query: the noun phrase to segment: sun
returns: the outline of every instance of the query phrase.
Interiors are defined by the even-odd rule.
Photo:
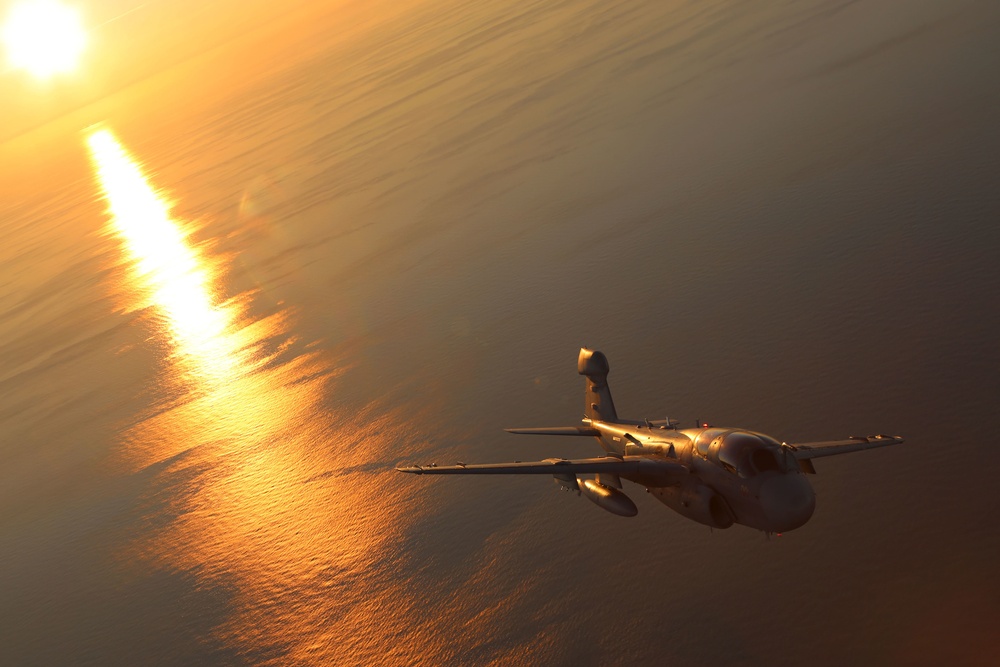
[[[39,79],[48,79],[57,74],[67,73],[76,69],[87,42],[87,37],[78,11],[55,0],[23,0],[12,7],[0,34],[11,66],[28,72]]]

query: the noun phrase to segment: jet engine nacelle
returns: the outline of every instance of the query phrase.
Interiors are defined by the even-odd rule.
[[[723,529],[731,526],[734,522],[734,517],[727,503],[720,495],[704,484],[688,484],[678,487],[664,487],[651,489],[652,493],[671,509],[688,518],[711,527]]]
[[[638,509],[632,500],[621,490],[605,485],[594,479],[579,479],[579,489],[585,496],[603,509],[619,516],[632,517],[638,513]]]

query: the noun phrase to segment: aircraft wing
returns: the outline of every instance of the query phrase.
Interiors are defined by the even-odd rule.
[[[602,457],[572,460],[560,459],[547,459],[542,461],[482,464],[460,464],[449,466],[428,465],[398,467],[398,471],[416,474],[537,474],[560,475],[591,474],[613,474],[625,476],[651,486],[665,486],[677,483],[688,474],[687,468],[678,461],[658,459],[638,456],[627,456],[622,458],[614,457]]]
[[[796,459],[803,460],[842,454],[902,443],[903,439],[897,436],[876,435],[864,437],[855,436],[845,440],[828,441],[792,444],[788,445]]]
[[[517,434],[548,435],[592,436],[599,436],[600,432],[596,429],[590,427],[578,426],[571,426],[567,427],[547,427],[525,428],[505,428],[504,430],[510,433]]]

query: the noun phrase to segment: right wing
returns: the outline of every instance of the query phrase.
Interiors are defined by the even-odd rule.
[[[876,435],[866,437],[856,436],[846,440],[829,441],[792,444],[788,445],[796,459],[803,460],[842,454],[902,443],[903,439],[897,436]]]
[[[637,456],[620,457],[604,457],[572,460],[560,459],[547,459],[542,461],[483,464],[459,464],[451,466],[424,465],[399,467],[397,471],[416,474],[537,474],[560,475],[591,474],[611,474],[620,475],[649,486],[669,486],[680,482],[688,473],[687,468],[678,461],[655,459]]]

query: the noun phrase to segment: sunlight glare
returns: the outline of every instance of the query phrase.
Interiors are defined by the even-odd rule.
[[[86,133],[97,183],[108,209],[107,236],[123,253],[109,273],[127,312],[143,312],[133,333],[144,336],[143,329],[155,322],[154,354],[163,333],[171,350],[156,370],[157,398],[123,431],[117,447],[126,469],[167,484],[163,502],[172,519],[139,534],[120,558],[149,564],[157,571],[189,573],[193,585],[214,591],[222,580],[233,594],[226,599],[227,613],[211,637],[221,645],[248,647],[282,645],[284,661],[298,664],[333,663],[344,654],[328,621],[341,615],[345,605],[338,591],[342,577],[362,576],[362,586],[376,585],[393,606],[387,610],[380,598],[352,603],[347,632],[372,637],[385,615],[419,608],[420,598],[405,581],[397,582],[380,564],[392,565],[410,524],[429,514],[435,505],[418,501],[412,486],[385,483],[392,472],[366,472],[373,461],[392,460],[397,442],[425,430],[423,413],[374,401],[336,415],[325,397],[330,382],[340,373],[323,353],[295,337],[286,308],[260,319],[247,298],[224,296],[225,264],[191,241],[185,223],[172,214],[170,202],[149,182],[142,166],[107,128]],[[358,664],[377,662],[362,651]],[[182,391],[158,392],[163,384]]]
[[[11,66],[28,72],[39,79],[47,79],[57,74],[67,73],[76,69],[87,42],[87,37],[78,11],[55,0],[25,0],[13,6],[0,34]]]
[[[108,130],[102,129],[89,135],[88,141],[100,185],[104,191],[114,230],[123,239],[143,282],[152,291],[152,299],[166,314],[175,342],[184,354],[199,360],[203,370],[220,377],[227,374],[235,360],[233,347],[226,334],[232,316],[226,309],[215,305],[211,287],[211,279],[205,263],[187,241],[185,231],[170,217],[169,206],[149,184],[140,169]]]

